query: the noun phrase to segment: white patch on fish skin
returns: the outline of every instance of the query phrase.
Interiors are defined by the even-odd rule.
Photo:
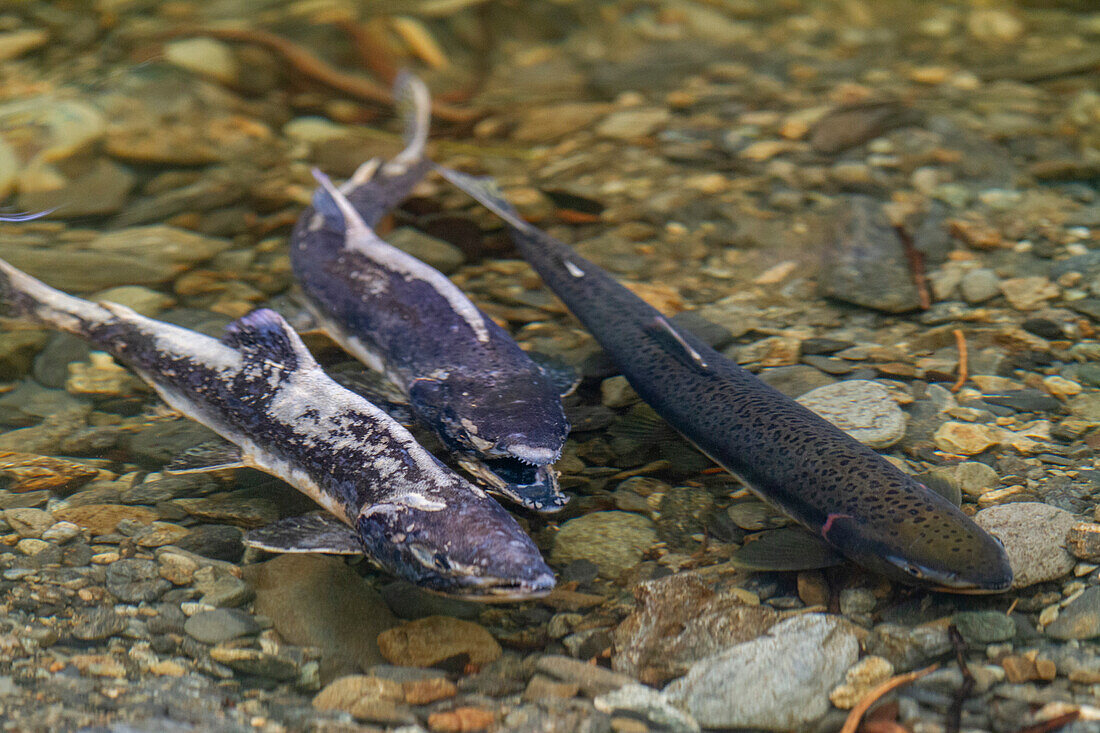
[[[318,212],[314,212],[309,221],[307,228],[308,232],[315,232],[323,228],[325,223],[324,216]]]
[[[375,482],[387,488],[389,502],[423,506],[425,502],[433,502],[424,495],[436,487],[455,484],[462,480],[447,469],[416,441],[406,429],[369,401],[334,384],[318,366],[290,373],[282,382],[269,405],[266,415],[274,421],[290,426],[306,446],[316,445],[319,450],[335,453],[344,450],[355,450],[366,455],[368,463],[363,467],[376,473]],[[349,429],[348,416],[364,415],[369,419],[371,435],[365,438],[356,437]],[[422,475],[411,481],[407,469],[410,462]],[[462,488],[480,493],[475,487],[466,486]],[[358,419],[355,426],[361,426],[364,422]]]
[[[488,328],[481,313],[453,282],[439,271],[384,241],[366,224],[351,204],[320,171],[315,169],[314,174],[336,203],[345,220],[345,246],[365,256],[382,267],[401,275],[407,280],[415,279],[425,282],[449,304],[451,308],[471,329],[479,342],[487,343],[490,339]]]
[[[585,272],[573,262],[569,260],[563,260],[564,268],[575,278],[580,278],[585,276]]]
[[[249,438],[237,432],[203,407],[179,392],[156,382],[145,375],[141,375],[148,381],[163,400],[179,412],[208,427],[241,449],[242,463],[280,478],[306,495],[337,518],[350,526],[354,524],[347,507],[340,502],[331,492],[325,490],[304,471],[260,447]]]

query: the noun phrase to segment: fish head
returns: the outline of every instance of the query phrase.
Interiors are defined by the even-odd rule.
[[[530,538],[501,506],[480,492],[471,492],[442,506],[420,506],[397,502],[367,505],[357,518],[356,528],[367,555],[385,570],[432,592],[457,598],[490,602],[518,601],[545,596],[555,584],[554,576]]]
[[[821,529],[822,536],[843,554],[857,563],[902,583],[955,593],[993,593],[1007,591],[1012,584],[1013,574],[1003,543],[979,527],[948,500],[933,492],[909,477],[903,477],[915,484],[918,491],[908,491],[896,496],[888,495],[873,516],[852,508],[852,513],[840,512],[828,515]]]
[[[493,490],[539,511],[555,510],[565,504],[557,488],[556,476],[549,466],[558,459],[569,429],[557,390],[539,371],[466,375],[453,372],[439,378],[415,379],[409,387],[410,405],[429,423],[435,426],[449,449],[459,454],[464,465]]]

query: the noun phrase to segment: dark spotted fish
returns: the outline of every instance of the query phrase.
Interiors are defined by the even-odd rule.
[[[442,169],[443,175],[506,220],[519,251],[592,333],[641,397],[676,429],[719,464],[745,481],[756,493],[817,534],[849,560],[904,582],[958,592],[994,592],[1008,589],[1013,577],[1003,546],[948,501],[830,423],[768,385],[672,323],[591,262],[521,219],[489,181]]]
[[[291,260],[295,276],[317,321],[333,339],[370,368],[385,373],[406,397],[414,419],[436,432],[461,466],[486,484],[490,490],[534,511],[554,512],[566,504],[551,464],[557,460],[569,430],[558,390],[551,378],[506,333],[472,303],[445,275],[380,239],[370,227],[403,198],[431,167],[424,155],[429,105],[427,89],[407,75],[399,85],[399,97],[413,98],[407,150],[386,163],[371,160],[337,191],[323,176],[312,205],[300,217],[291,239]]]
[[[503,600],[543,595],[553,587],[553,577],[529,537],[495,501],[435,459],[405,429],[368,401],[336,384],[318,366],[293,330],[273,310],[258,310],[230,324],[221,340],[148,318],[113,303],[94,303],[65,295],[0,261],[0,314],[44,324],[83,337],[135,371],[173,408],[207,426],[239,448],[239,462],[283,479],[323,506],[336,520],[289,520],[260,534],[259,545],[283,551],[362,552],[382,568],[432,591],[485,600]],[[223,457],[221,466],[235,465],[230,457]]]

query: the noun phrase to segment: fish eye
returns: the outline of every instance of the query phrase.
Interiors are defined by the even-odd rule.
[[[916,578],[924,578],[924,573],[919,567],[912,563],[905,563],[903,567],[906,573]]]
[[[433,558],[433,563],[438,570],[445,571],[449,571],[453,568],[450,563],[442,553],[436,553]]]

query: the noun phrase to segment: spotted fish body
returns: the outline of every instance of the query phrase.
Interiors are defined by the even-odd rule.
[[[293,330],[272,310],[258,310],[229,325],[222,341],[146,317],[114,303],[93,303],[65,295],[0,261],[0,315],[31,320],[83,337],[139,374],[171,407],[200,422],[240,448],[243,463],[286,480],[356,532],[362,552],[386,570],[436,592],[498,600],[549,592],[554,578],[530,539],[497,503],[435,459],[401,426],[365,399],[335,384],[318,366]]]
[[[1008,589],[1013,576],[1003,546],[949,502],[825,420],[755,377],[685,330],[676,327],[595,264],[577,255],[572,249],[523,221],[488,181],[441,168],[445,176],[506,220],[518,249],[548,285],[593,334],[640,396],[677,430],[723,467],[744,480],[756,493],[817,534],[850,560],[904,582],[958,592],[994,592]]]
[[[471,302],[445,275],[381,240],[370,227],[403,198],[431,166],[422,154],[427,130],[428,95],[421,85],[407,81],[416,100],[409,147],[391,162],[366,164],[338,191],[325,183],[299,220],[291,239],[291,262],[297,280],[316,318],[337,342],[367,365],[386,374],[405,394],[416,420],[435,431],[461,464],[496,493],[535,511],[556,511],[566,504],[550,464],[557,460],[569,430],[557,388],[514,340]]]

